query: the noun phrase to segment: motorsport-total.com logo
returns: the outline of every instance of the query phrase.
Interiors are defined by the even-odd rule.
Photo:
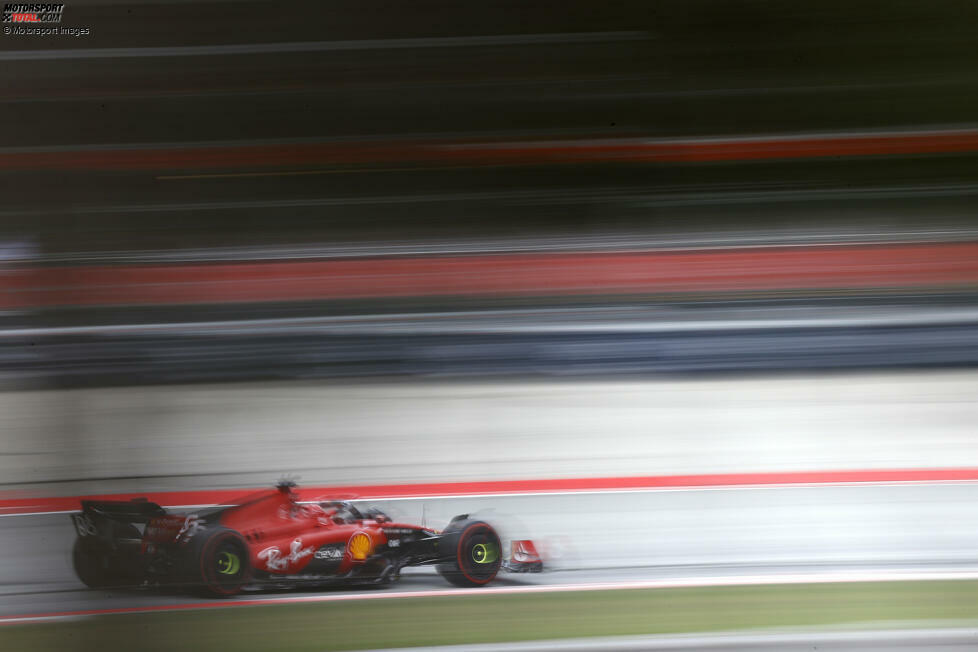
[[[91,28],[65,27],[59,25],[62,20],[65,4],[59,3],[5,3],[3,7],[2,20],[4,24],[2,31],[5,36],[25,37],[70,36],[74,37],[91,35]]]
[[[3,8],[2,23],[60,23],[62,19],[64,4],[46,3],[6,3]]]

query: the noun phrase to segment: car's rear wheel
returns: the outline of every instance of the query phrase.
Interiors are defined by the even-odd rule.
[[[219,597],[226,597],[238,594],[250,580],[252,575],[247,544],[237,532],[223,527],[215,530],[199,533],[199,539],[192,540],[188,566],[190,583],[196,591],[205,595]]]
[[[77,537],[72,553],[73,566],[77,576],[87,587],[96,588],[134,584],[140,575],[138,556],[138,546],[142,535],[136,527],[131,524],[110,521],[103,526],[107,531],[108,541],[98,536]]]
[[[456,586],[469,587],[486,585],[494,579],[502,563],[501,545],[499,537],[493,528],[485,522],[466,520],[451,524],[443,534],[439,542],[439,548],[446,556],[437,566],[438,572],[447,580]]]
[[[103,588],[111,585],[117,581],[107,547],[99,541],[92,537],[85,537],[76,539],[72,553],[73,566],[77,576],[88,588]]]

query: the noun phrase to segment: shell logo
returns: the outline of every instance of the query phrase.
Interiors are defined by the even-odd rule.
[[[371,549],[371,540],[367,534],[362,532],[354,535],[350,540],[348,545],[351,556],[353,560],[361,561],[366,559]]]

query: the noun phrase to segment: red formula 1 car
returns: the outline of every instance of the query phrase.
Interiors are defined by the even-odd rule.
[[[157,584],[186,586],[213,596],[232,596],[247,587],[342,583],[353,584],[383,584],[396,582],[405,566],[434,565],[444,578],[457,586],[482,586],[492,581],[501,568],[516,572],[538,572],[543,564],[531,540],[512,541],[510,559],[503,561],[503,547],[497,532],[488,523],[463,515],[455,517],[443,532],[394,521],[375,507],[362,512],[349,502],[333,500],[304,502],[299,499],[291,482],[283,482],[273,488],[244,497],[232,506],[210,508],[193,513],[172,514],[146,499],[127,501],[82,501],[82,512],[71,515],[78,535],[73,552],[74,568],[80,580],[90,587]]]

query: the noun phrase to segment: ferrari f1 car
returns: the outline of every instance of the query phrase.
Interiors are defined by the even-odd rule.
[[[176,585],[214,596],[232,596],[246,588],[323,584],[388,584],[397,581],[405,566],[433,565],[448,582],[458,586],[484,586],[493,580],[501,569],[516,572],[538,572],[543,564],[531,540],[512,541],[510,559],[504,560],[501,538],[490,524],[464,515],[456,516],[442,532],[394,521],[377,508],[358,509],[352,502],[339,500],[300,501],[293,482],[282,482],[274,488],[246,496],[229,506],[216,507],[185,514],[171,513],[144,498],[130,501],[82,501],[82,512],[71,515],[78,535],[73,551],[73,566],[81,582],[92,588],[126,585]]]

